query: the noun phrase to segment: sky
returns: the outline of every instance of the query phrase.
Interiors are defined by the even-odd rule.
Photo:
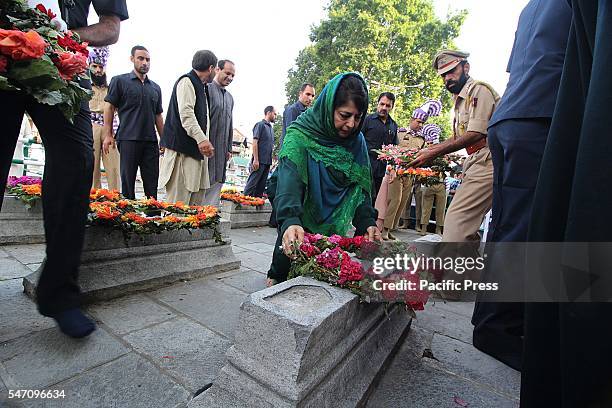
[[[249,138],[254,124],[263,118],[263,110],[268,105],[274,105],[281,114],[286,103],[285,86],[288,70],[292,67],[300,50],[308,44],[311,27],[325,17],[328,0],[239,0],[215,3],[199,0],[175,0],[171,2],[153,2],[149,0],[127,0],[130,19],[122,22],[119,42],[112,46],[107,72],[109,77],[131,71],[133,67],[129,59],[131,46],[144,45],[151,53],[151,67],[148,77],[161,86],[164,110],[166,110],[173,86],[177,78],[191,69],[191,60],[195,50],[211,49],[219,59],[230,59],[236,63],[236,76],[233,83],[227,88],[234,98],[234,126]],[[488,82],[502,95],[508,76],[505,72],[519,15],[527,0],[434,0],[437,15],[443,19],[449,10],[467,9],[469,13],[457,42],[459,48],[470,53],[471,74],[474,78]],[[90,24],[98,21],[92,8]]]

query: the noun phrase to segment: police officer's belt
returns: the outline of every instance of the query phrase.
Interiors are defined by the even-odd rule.
[[[469,156],[475,153],[486,146],[487,145],[486,141],[486,137],[481,139],[475,143],[465,148]]]

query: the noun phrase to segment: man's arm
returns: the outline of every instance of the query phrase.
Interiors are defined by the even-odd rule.
[[[195,90],[189,78],[183,78],[177,86],[177,102],[181,124],[189,136],[195,140],[202,155],[209,157],[213,156],[214,149],[208,137],[200,127],[200,126],[195,115],[195,105],[196,99]]]
[[[120,17],[113,15],[101,15],[98,23],[92,25],[87,27],[77,28],[72,31],[78,33],[82,41],[88,42],[90,46],[104,46],[113,44],[117,42],[120,34]]]
[[[112,103],[106,102],[104,108],[104,123],[103,132],[105,136],[103,143],[103,152],[108,155],[110,148],[114,148],[115,144],[115,141],[113,133],[113,121],[116,108]]]
[[[155,124],[160,140],[163,134],[164,123],[162,114],[160,113],[155,116]]]
[[[228,136],[228,150],[226,154],[226,160],[228,160],[232,157],[233,145],[233,103],[232,101],[232,106],[230,110],[230,124],[228,133],[227,138]]]
[[[255,171],[259,169],[259,158],[258,145],[258,141],[257,139],[253,139],[252,149],[253,159],[253,170],[255,170]]]

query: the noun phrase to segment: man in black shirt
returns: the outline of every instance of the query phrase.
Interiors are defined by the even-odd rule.
[[[44,192],[42,198],[46,243],[46,255],[36,290],[38,308],[41,314],[55,318],[62,332],[73,337],[85,337],[95,329],[95,324],[79,310],[80,290],[77,281],[89,203],[89,193],[93,168],[93,141],[89,107],[87,101],[82,101],[80,111],[70,123],[57,107],[39,103],[32,97],[20,92],[0,91],[3,107],[0,111],[0,118],[5,134],[0,139],[0,192],[4,190],[23,116],[26,111],[36,124],[44,143],[46,158],[42,188]],[[79,34],[82,40],[93,46],[101,46],[113,44],[118,40],[120,21],[129,18],[125,0],[74,0],[60,2],[61,16],[67,23],[68,28]],[[99,17],[99,22],[87,28],[87,14],[92,3]],[[83,81],[80,85],[90,89],[90,81]],[[0,195],[0,205],[4,195]]]
[[[103,145],[105,154],[113,148],[116,138],[120,156],[120,168],[122,188],[122,193],[126,198],[135,199],[135,183],[137,171],[140,166],[145,196],[157,198],[157,185],[159,174],[159,153],[158,138],[155,132],[156,127],[160,138],[164,127],[162,112],[161,88],[148,78],[147,74],[150,68],[150,56],[148,51],[145,47],[137,45],[132,48],[130,58],[134,65],[132,72],[111,78],[108,93],[104,101],[108,102],[105,108],[104,118],[106,135]],[[115,110],[118,110],[120,124],[115,138],[113,137],[112,120]]]
[[[371,149],[381,149],[382,145],[398,144],[398,124],[391,118],[390,113],[394,106],[395,100],[395,95],[389,92],[383,92],[378,99],[377,112],[367,116],[364,122],[363,133],[367,143],[370,160],[373,182],[372,189],[372,199],[374,204],[383,179],[385,174],[386,164],[378,159],[378,155]]]
[[[245,195],[257,197],[262,197],[265,190],[266,183],[272,162],[272,152],[274,144],[274,136],[272,126],[276,119],[276,112],[273,106],[267,106],[264,111],[265,118],[254,126],[253,131],[253,153],[250,165],[251,171],[244,190]]]
[[[315,98],[315,86],[309,83],[303,83],[299,91],[298,100],[294,103],[288,106],[284,109],[282,120],[283,120],[281,137],[279,143],[279,151],[283,142],[287,127],[289,127],[293,121],[295,121],[300,114],[304,112],[307,108],[311,106]]]

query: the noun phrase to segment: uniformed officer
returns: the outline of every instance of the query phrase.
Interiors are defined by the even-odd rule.
[[[101,180],[100,161],[102,160],[106,173],[109,190],[120,190],[119,153],[117,149],[113,148],[109,150],[108,154],[104,154],[102,150],[102,144],[105,136],[104,129],[104,99],[108,92],[108,84],[106,74],[106,66],[109,56],[109,47],[99,47],[90,50],[88,58],[92,83],[92,89],[93,93],[92,98],[89,102],[91,114],[92,127],[94,144],[94,168],[93,173],[92,188],[98,189],[101,188]]]
[[[443,171],[439,176],[439,181],[424,187],[422,194],[422,217],[419,221],[421,225],[420,232],[421,236],[426,234],[434,201],[435,203],[436,234],[441,235],[444,224],[446,204],[446,189],[444,181],[445,177]],[[440,127],[434,124],[428,124],[423,127],[422,134],[428,146],[438,144],[441,131]]]
[[[486,213],[490,210],[492,199],[493,167],[486,139],[488,122],[494,112],[499,96],[491,86],[483,82],[477,81],[469,76],[470,65],[467,59],[468,53],[452,50],[442,50],[434,57],[433,66],[442,77],[446,88],[454,95],[454,106],[453,137],[441,143],[421,150],[411,165],[415,167],[422,167],[435,158],[465,148],[468,154],[463,166],[464,176],[461,188],[456,193],[446,215],[443,242],[476,242],[480,240],[478,231]]]
[[[392,180],[389,184],[386,211],[384,218],[384,226],[382,234],[383,239],[387,238],[396,239],[389,232],[397,229],[401,217],[407,205],[412,202],[412,195],[413,185],[416,189],[415,197],[417,221],[415,223],[418,231],[421,208],[421,191],[419,183],[415,183],[414,176],[405,175],[394,179],[392,174]],[[442,110],[442,106],[440,102],[436,100],[429,100],[421,106],[413,111],[409,129],[402,132],[398,130],[398,144],[402,147],[413,149],[421,149],[426,145],[425,140],[420,133],[421,129],[430,116],[438,116]]]

